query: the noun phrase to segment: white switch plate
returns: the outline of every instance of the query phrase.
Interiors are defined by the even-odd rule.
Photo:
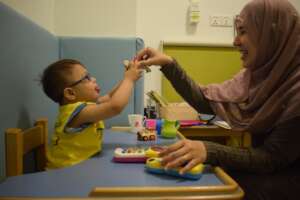
[[[233,25],[233,17],[231,16],[223,16],[223,26],[226,27],[232,27]]]
[[[222,27],[232,27],[233,25],[233,17],[228,15],[223,15],[225,16],[219,15],[212,15],[214,16],[210,16],[210,24],[211,26]]]

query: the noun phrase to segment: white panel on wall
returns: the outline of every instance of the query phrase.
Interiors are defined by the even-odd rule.
[[[136,35],[136,0],[128,0],[124,1],[118,0],[55,0],[55,31],[57,35],[64,36],[118,36],[123,37]]]

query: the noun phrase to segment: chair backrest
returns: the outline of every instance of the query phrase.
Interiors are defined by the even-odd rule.
[[[44,170],[46,165],[46,152],[48,137],[48,120],[44,118],[37,119],[33,127],[23,130],[16,128],[10,128],[6,129],[5,133],[6,151],[6,176],[14,176],[23,174],[23,159],[24,155],[30,152],[34,151],[36,160],[36,167],[38,171]]]

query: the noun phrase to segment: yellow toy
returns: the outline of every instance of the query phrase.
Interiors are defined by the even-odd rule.
[[[194,167],[190,170],[184,174],[180,174],[179,172],[181,168],[177,168],[165,170],[161,164],[161,161],[162,159],[158,157],[151,157],[153,158],[148,158],[146,162],[146,166],[145,167],[148,172],[158,174],[165,174],[173,176],[175,176],[188,179],[197,180],[201,178],[203,170],[204,170],[204,166],[203,164],[199,164]]]

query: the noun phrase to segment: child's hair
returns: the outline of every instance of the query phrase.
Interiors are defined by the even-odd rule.
[[[82,65],[83,66],[79,61],[72,59],[63,59],[58,61],[57,61],[48,66],[43,72],[41,79],[41,83],[43,87],[43,90],[49,98],[50,98],[55,102],[61,104],[63,99],[63,91],[68,84],[67,78],[66,77],[70,74],[72,73],[72,67],[76,64]]]

